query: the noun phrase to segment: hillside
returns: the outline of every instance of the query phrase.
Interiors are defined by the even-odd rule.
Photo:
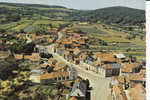
[[[141,26],[145,21],[145,11],[143,10],[134,9],[125,7],[112,7],[100,9],[92,10],[84,10],[86,11],[81,10],[69,9],[64,7],[58,6],[53,6],[34,4],[22,4],[4,3],[0,3],[0,22],[1,24],[6,23],[12,21],[17,21],[24,18],[27,19],[38,19],[42,18],[54,20],[74,21],[87,21],[92,23],[99,22],[103,22],[106,24],[110,24],[129,25],[134,25]]]
[[[112,24],[112,23],[116,24],[120,24],[120,25],[124,24],[131,25],[137,25],[141,23],[144,23],[145,21],[145,11],[131,8],[123,7],[119,7],[119,6],[117,7],[112,7],[100,9],[90,11],[86,11],[86,13],[81,13],[81,15],[79,14],[80,15],[79,18],[83,18],[85,20],[89,20],[97,22],[97,21],[101,21],[107,24]]]

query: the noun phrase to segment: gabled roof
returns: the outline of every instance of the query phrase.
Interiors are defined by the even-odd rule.
[[[40,61],[40,57],[39,53],[32,53],[32,55],[30,59],[32,61]]]
[[[40,64],[41,68],[45,68],[50,65],[47,63],[42,63],[44,64]]]
[[[70,96],[81,97],[85,97],[86,95],[86,89],[87,91],[86,85],[83,81],[79,81],[76,83],[74,83],[72,90],[70,94]]]
[[[77,55],[81,52],[79,49],[80,48],[75,48],[74,50],[74,54]]]
[[[116,62],[116,60],[113,54],[111,53],[96,53],[95,56],[95,58],[100,58],[101,62]]]

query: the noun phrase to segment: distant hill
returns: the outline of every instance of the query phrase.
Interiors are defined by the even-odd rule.
[[[83,10],[69,9],[65,7],[59,6],[54,6],[35,4],[24,4],[6,3],[0,3],[0,23],[12,21],[16,21],[21,19],[22,18],[26,18],[30,19],[32,18],[34,19],[43,17],[55,20],[59,20],[74,21],[74,20],[81,21],[87,21],[96,23],[96,22],[100,21],[106,23],[104,24],[109,24],[128,25],[140,25],[144,23],[145,23],[145,11],[143,10],[136,9],[124,7],[112,7],[100,9],[92,10]]]
[[[136,9],[124,7],[108,7],[110,8],[96,9],[98,10],[86,11],[82,11],[75,15],[71,15],[74,16],[75,16],[74,19],[86,21],[87,19],[87,21],[91,21],[96,22],[100,20],[101,21],[107,24],[115,23],[116,24],[125,24],[134,25],[142,23],[146,22],[145,21],[145,11],[143,10]]]

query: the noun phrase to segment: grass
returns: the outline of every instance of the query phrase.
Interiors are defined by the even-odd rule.
[[[146,45],[145,47],[146,42],[145,40],[141,40],[140,37],[141,36],[138,36],[134,39],[130,40],[126,39],[126,36],[130,34],[121,31],[117,31],[112,29],[106,29],[100,24],[83,25],[74,24],[73,29],[78,29],[83,31],[84,32],[88,33],[89,36],[91,36],[96,39],[100,39],[103,40],[108,43],[108,46],[103,46],[99,44],[98,46],[98,44],[92,45],[89,44],[90,49],[83,49],[83,51],[91,51],[95,52],[104,51],[112,52],[123,53],[128,56],[130,55],[135,56],[140,59],[144,59],[145,57],[145,53]],[[116,46],[112,46],[111,44],[115,42],[120,42],[116,44],[118,45]],[[128,50],[130,47],[131,51],[126,52],[127,48]]]
[[[12,29],[12,30],[16,30],[17,31],[25,28],[31,24],[29,23],[26,23],[19,25],[13,28]]]

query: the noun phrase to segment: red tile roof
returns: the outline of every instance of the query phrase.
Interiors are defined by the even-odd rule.
[[[134,63],[128,64],[130,63],[124,63],[122,66],[121,71],[124,72],[132,72],[132,69],[140,66],[142,64],[138,63]]]
[[[101,62],[116,62],[116,60],[113,54],[111,53],[96,53],[95,56],[95,58],[100,58]]]
[[[132,100],[146,100],[146,91],[144,87],[140,84],[136,84],[138,85],[134,85],[136,86],[130,89],[130,95]]]
[[[129,74],[129,76],[128,76],[130,80],[137,81],[146,81],[145,78],[141,75],[135,73],[133,74]]]
[[[51,79],[59,77],[65,77],[69,76],[69,72],[51,72],[53,73],[45,74],[40,75],[40,79]]]

